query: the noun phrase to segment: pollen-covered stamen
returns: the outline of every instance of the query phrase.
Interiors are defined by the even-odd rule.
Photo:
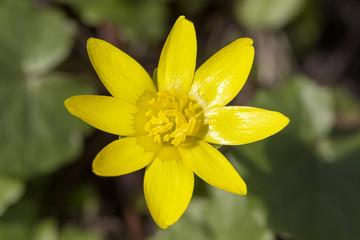
[[[151,109],[146,112],[146,116],[151,117],[145,126],[145,130],[149,133],[150,136],[154,136],[154,141],[161,143],[162,142],[169,142],[176,146],[185,141],[187,136],[195,136],[203,122],[203,111],[200,105],[190,100],[181,93],[173,91],[162,91],[157,94],[157,98],[153,98],[148,102],[151,107]]]

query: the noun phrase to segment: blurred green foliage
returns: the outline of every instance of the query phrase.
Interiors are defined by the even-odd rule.
[[[110,23],[119,29],[119,37],[132,41],[136,41],[140,40],[148,42],[157,42],[166,36],[165,30],[166,28],[166,21],[168,17],[168,13],[165,4],[168,0],[105,0],[100,2],[97,0],[60,0],[58,1],[70,4],[78,12],[85,23],[90,26],[96,27],[102,24]]]
[[[167,230],[161,230],[150,240],[164,240],[168,239],[177,240],[185,239],[192,240],[220,239],[227,240],[238,239],[240,235],[247,239],[269,240],[276,239],[271,230],[267,227],[264,209],[258,204],[256,204],[256,200],[249,197],[240,197],[230,193],[211,187],[206,187],[210,194],[205,197],[198,197],[192,200],[185,214],[177,224]]]
[[[250,29],[258,29],[269,30],[278,29],[283,27],[293,20],[296,15],[300,13],[305,2],[305,0],[241,0],[236,1],[235,14],[240,24],[241,24]]]
[[[354,70],[349,74],[356,47],[358,33],[348,32],[352,28],[340,28],[333,13],[339,11],[343,20],[351,9],[360,9],[354,0],[345,0],[341,10],[335,9],[336,4],[318,1],[290,0],[183,1],[179,0],[2,0],[0,7],[0,239],[23,240],[78,240],[149,239],[153,240],[178,239],[209,239],[290,240],[294,239],[315,240],[347,240],[360,239],[360,209],[357,204],[360,200],[360,98],[350,92],[360,74]],[[210,52],[215,52],[235,37],[249,36],[254,38],[256,54],[252,75],[241,94],[246,98],[239,101],[245,105],[279,111],[290,118],[290,124],[280,133],[262,141],[242,146],[220,148],[240,173],[248,185],[248,196],[239,196],[219,190],[197,181],[193,198],[184,216],[166,231],[157,229],[146,210],[141,190],[141,175],[132,175],[128,178],[95,178],[91,172],[91,161],[99,149],[108,143],[109,139],[98,133],[84,141],[93,129],[68,113],[63,104],[65,99],[74,95],[95,93],[94,82],[98,80],[86,56],[86,39],[93,36],[114,41],[122,46],[126,52],[135,46],[140,61],[150,73],[154,71],[166,35],[174,20],[183,13],[193,22],[197,31],[200,59]],[[275,78],[263,78],[264,70],[271,75]],[[339,39],[327,37],[332,30]],[[334,75],[338,82],[327,80]],[[100,86],[97,91],[104,93]]]
[[[354,204],[360,200],[360,194],[358,190],[360,186],[358,169],[360,156],[360,131],[354,132],[344,136],[339,136],[332,134],[334,130],[334,117],[336,111],[333,94],[329,88],[316,86],[313,81],[302,77],[296,77],[283,87],[272,91],[259,91],[251,105],[282,112],[291,119],[290,125],[284,131],[269,139],[233,149],[230,154],[241,161],[242,167],[240,171],[244,171],[244,176],[250,187],[249,194],[257,197],[261,201],[268,211],[268,223],[272,229],[283,234],[298,239],[355,239],[360,237],[358,226],[360,217],[360,209]]]
[[[0,55],[0,78],[0,95],[1,115],[0,122],[3,127],[0,133],[1,139],[5,139],[0,146],[1,155],[0,168],[0,173],[23,179],[52,171],[69,162],[81,149],[82,145],[80,139],[86,128],[82,127],[73,117],[69,116],[63,106],[63,101],[71,95],[90,93],[92,87],[74,80],[74,76],[64,73],[53,71],[56,66],[67,57],[72,48],[75,28],[60,12],[54,9],[44,9],[36,8],[26,0],[11,1],[7,0],[0,3],[0,52],[5,53]]]
[[[74,160],[81,150],[83,145],[81,140],[84,133],[89,132],[89,128],[68,115],[63,106],[64,100],[73,95],[91,93],[93,89],[92,85],[80,83],[73,75],[54,70],[69,54],[72,48],[76,27],[58,10],[51,8],[40,8],[25,0],[10,1],[12,0],[0,1],[0,112],[0,137],[1,141],[0,148],[0,216],[6,208],[20,199],[24,192],[26,180],[32,178],[55,171],[60,167]],[[53,231],[56,227],[56,222],[38,223],[30,235],[29,222],[26,213],[31,209],[35,209],[36,204],[24,206],[14,219],[7,220],[7,213],[0,220],[0,239],[58,239]]]
[[[0,175],[0,217],[10,204],[12,204],[18,200],[22,195],[25,187],[22,181],[15,178],[3,175]]]

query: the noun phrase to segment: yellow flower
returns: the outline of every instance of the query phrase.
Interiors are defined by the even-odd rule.
[[[65,104],[69,112],[98,129],[121,136],[118,140],[111,143],[99,152],[93,162],[93,172],[101,176],[117,176],[130,173],[145,167],[144,186],[145,198],[152,217],[161,228],[166,228],[177,221],[187,208],[193,192],[194,182],[194,173],[213,186],[241,195],[246,195],[247,191],[246,184],[225,157],[209,143],[225,145],[236,145],[249,143],[263,139],[278,132],[288,124],[288,118],[277,112],[257,108],[234,106],[225,107],[237,94],[245,83],[252,65],[254,55],[253,40],[246,38],[238,39],[218,52],[207,61],[195,72],[197,46],[194,25],[181,15],[174,25],[164,45],[158,65],[156,86],[145,70],[132,58],[107,42],[91,37],[87,43],[88,53],[92,64],[101,80],[112,96],[78,95],[65,100]]]

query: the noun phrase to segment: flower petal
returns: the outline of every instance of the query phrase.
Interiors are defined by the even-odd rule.
[[[147,151],[144,146],[141,145],[143,141],[149,142],[148,136],[140,136],[138,137],[127,137],[121,138],[111,143],[101,150],[95,158],[93,162],[93,172],[98,175],[103,176],[117,176],[127,174],[138,170],[147,166],[155,158],[159,151],[162,145],[155,143],[151,138],[152,146],[152,151]]]
[[[151,214],[157,224],[164,229],[176,222],[185,211],[190,201],[193,192],[194,182],[194,176],[192,171],[185,166],[181,160],[178,150],[175,147],[165,144],[161,150],[157,158],[146,169],[144,181],[144,191],[147,204]]]
[[[194,82],[189,93],[189,95],[206,109],[207,108],[218,106],[224,106],[232,100],[236,96],[243,86],[250,72],[254,56],[253,40],[246,38],[242,38],[235,41],[222,49],[204,63],[196,72],[194,78]]]
[[[136,133],[133,126],[134,122],[134,115],[138,110],[136,106],[120,99],[112,97],[107,96],[89,95],[79,95],[68,98],[65,102],[65,105],[69,112],[74,115],[78,117],[87,123],[103,131],[114,134],[119,135],[125,136],[130,135]]]
[[[159,90],[179,90],[186,94],[187,94],[191,86],[193,80],[196,62],[196,56],[197,50],[195,30],[193,24],[182,16],[181,15],[175,23],[166,41],[160,57],[157,74],[158,86]]]
[[[87,48],[90,60],[99,77],[112,96],[120,98],[129,102],[134,103],[145,91],[156,92],[156,89],[151,78],[141,65],[128,55],[112,45],[100,39],[90,38],[87,42]]]
[[[217,150],[212,146],[204,141],[200,140],[193,146],[182,145],[179,149],[182,158],[185,165],[192,169],[195,173],[197,175],[205,181],[210,184],[221,189],[238,194],[243,195],[247,195],[247,189],[246,184],[227,159]]]
[[[205,117],[208,124],[208,132],[204,139],[206,141],[213,143],[227,145],[234,145],[250,143],[266,138],[278,132],[282,129],[289,123],[289,119],[280,113],[278,112],[266,110],[258,108],[234,106],[232,107],[222,107],[210,109],[205,112]]]

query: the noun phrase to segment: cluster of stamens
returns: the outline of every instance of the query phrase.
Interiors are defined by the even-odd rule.
[[[153,98],[148,102],[150,106],[150,110],[146,112],[146,116],[151,117],[145,126],[145,130],[149,132],[149,136],[154,136],[154,141],[159,143],[164,142],[169,142],[175,146],[176,146],[185,141],[186,137],[196,135],[201,125],[203,117],[203,112],[200,105],[190,100],[185,96],[180,93],[172,91],[162,91],[157,93],[157,98]]]

